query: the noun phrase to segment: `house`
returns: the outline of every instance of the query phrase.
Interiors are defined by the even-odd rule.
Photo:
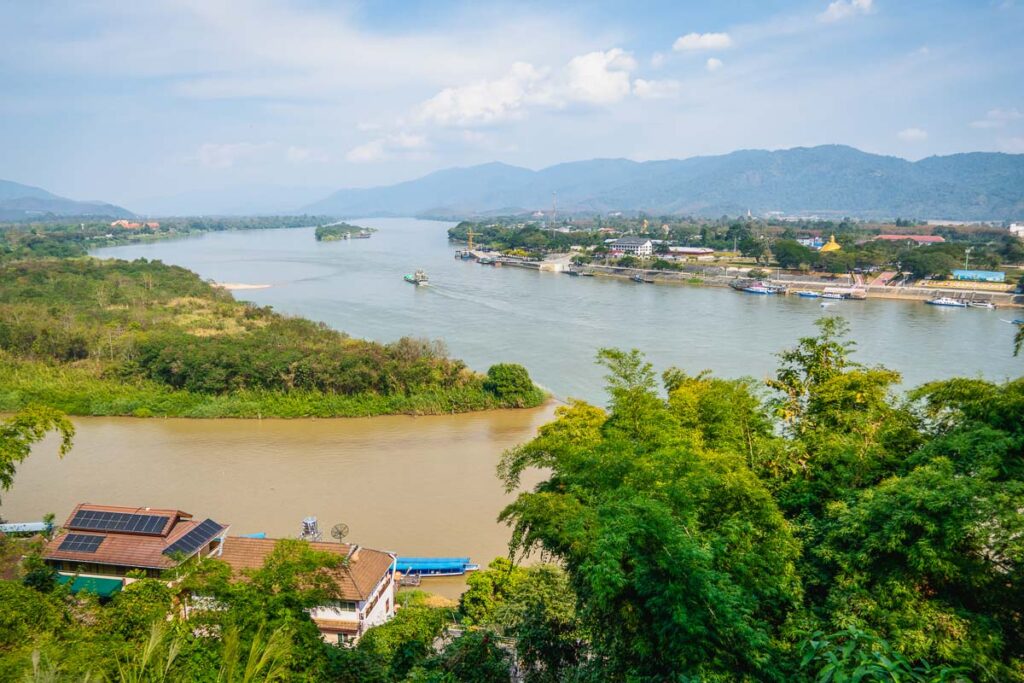
[[[612,251],[642,257],[652,256],[653,252],[653,244],[652,240],[646,238],[630,237],[624,237],[615,240],[611,243],[610,247]]]
[[[209,519],[196,522],[191,514],[178,510],[80,504],[71,512],[60,533],[49,542],[43,552],[43,561],[58,571],[58,581],[69,585],[72,592],[86,591],[110,598],[136,579],[126,576],[130,572],[143,571],[146,577],[159,578],[164,571],[206,558],[216,558],[227,563],[237,580],[245,580],[247,571],[261,568],[279,540],[274,539],[227,536],[229,526]],[[337,600],[314,608],[309,613],[325,640],[334,643],[354,643],[369,628],[386,622],[396,613],[397,555],[349,544],[310,542],[311,548],[337,554],[342,561],[332,572],[337,588]]]
[[[908,234],[904,235],[894,234],[880,234],[873,239],[877,241],[904,242],[915,245],[944,243],[946,239],[937,235],[918,235]]]
[[[1019,238],[1024,239],[1024,223],[1020,224],[1016,223],[1011,223],[1008,228],[1010,234],[1014,235]]]
[[[396,607],[396,555],[355,545],[323,542],[310,542],[310,546],[316,550],[337,554],[343,561],[333,572],[338,590],[338,599],[332,603],[316,607],[310,611],[310,616],[317,625],[324,639],[329,643],[350,644],[355,643],[368,628],[384,623],[394,615]],[[245,572],[261,567],[268,555],[272,552],[277,541],[273,539],[229,537],[224,544],[221,559],[230,565],[236,577],[244,580]]]
[[[1000,283],[1005,282],[1005,273],[997,271],[971,270],[952,270],[952,278],[955,280],[964,281],[987,282]]]
[[[207,519],[196,522],[191,514],[179,510],[79,504],[72,511],[59,534],[48,543],[42,554],[45,563],[57,570],[59,582],[70,583],[72,592],[87,590],[108,598],[134,579],[127,578],[128,572],[141,571],[148,577],[159,577],[161,573],[187,562],[220,555],[229,526]]]

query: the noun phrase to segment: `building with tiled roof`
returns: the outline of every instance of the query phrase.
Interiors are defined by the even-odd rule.
[[[327,642],[353,643],[370,627],[384,623],[394,615],[397,585],[395,568],[397,559],[394,554],[344,543],[309,542],[312,549],[337,554],[341,559],[339,566],[331,570],[338,589],[338,599],[330,604],[317,607],[309,612]],[[224,542],[220,559],[230,565],[237,579],[244,579],[246,573],[261,567],[273,550],[278,540],[261,538],[229,537]]]
[[[882,241],[905,242],[917,245],[924,244],[933,244],[944,243],[945,239],[939,235],[894,234],[881,234],[873,238],[877,241]]]
[[[148,577],[158,577],[160,573],[190,560],[219,555],[229,527],[209,519],[197,521],[189,513],[174,509],[140,508],[86,504],[80,504],[73,509],[59,533],[48,543],[43,552],[44,562],[58,571],[60,579],[75,586],[74,579],[97,579],[89,585],[103,587],[101,594],[110,595],[120,589],[128,572],[142,570]]]

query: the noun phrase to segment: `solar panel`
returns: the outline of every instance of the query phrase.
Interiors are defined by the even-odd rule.
[[[59,546],[59,550],[65,551],[87,553],[94,553],[106,537],[102,535],[79,534],[69,533]]]
[[[162,554],[169,555],[180,552],[186,555],[191,555],[219,534],[224,527],[210,519],[206,519],[196,527],[191,530],[164,550]]]
[[[168,522],[169,516],[113,512],[94,510],[79,510],[71,521],[68,527],[77,529],[99,531],[160,535]]]

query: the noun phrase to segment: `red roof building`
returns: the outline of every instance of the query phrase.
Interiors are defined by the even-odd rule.
[[[929,244],[944,243],[945,239],[941,236],[935,235],[914,235],[908,234],[904,235],[898,234],[881,234],[873,238],[876,240],[914,243],[918,245],[923,244]]]
[[[48,543],[43,553],[43,560],[61,574],[78,576],[123,577],[130,571],[141,570],[151,577],[157,577],[163,571],[177,566],[189,559],[220,555],[228,527],[210,519],[194,521],[191,514],[179,510],[80,504],[74,508],[63,526],[63,530]]]

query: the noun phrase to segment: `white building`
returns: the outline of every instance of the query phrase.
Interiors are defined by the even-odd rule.
[[[620,252],[626,254],[642,257],[652,256],[653,252],[653,244],[652,240],[646,238],[630,237],[623,237],[612,242],[610,246],[611,250]]]
[[[371,627],[383,624],[394,615],[396,606],[396,558],[394,554],[342,543],[310,542],[312,549],[334,553],[342,557],[342,563],[332,571],[337,584],[338,598],[330,603],[313,608],[309,612],[324,639],[331,643],[354,643]],[[244,571],[260,568],[277,543],[275,539],[228,537],[224,543],[221,559],[231,566],[236,575],[243,575]]]
[[[1009,232],[1019,238],[1024,239],[1024,224],[1015,223],[1011,223],[1009,227]]]

